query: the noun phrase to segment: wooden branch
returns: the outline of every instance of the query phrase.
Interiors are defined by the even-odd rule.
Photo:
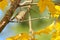
[[[45,17],[37,18],[32,18],[31,21],[43,19],[49,19],[49,16]],[[11,20],[9,21],[13,23],[14,21],[14,23],[18,23],[30,21],[31,20],[26,19],[28,20],[18,21],[20,22]]]
[[[19,4],[19,8],[20,7],[31,5],[37,5],[39,3],[30,3],[28,4],[22,4],[24,5]]]
[[[11,7],[6,13],[3,19],[1,20],[0,25],[0,33],[2,31],[9,22],[11,18],[14,13],[14,12],[17,8],[21,0],[13,0],[15,1],[11,1]]]

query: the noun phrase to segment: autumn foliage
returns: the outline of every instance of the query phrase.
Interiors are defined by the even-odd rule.
[[[38,4],[36,5],[39,7],[40,13],[42,13],[46,10],[44,9],[48,9],[49,13],[52,18],[55,18],[55,20],[49,25],[45,28],[33,33],[33,35],[40,35],[41,33],[48,34],[52,33],[52,36],[51,40],[60,40],[60,22],[58,18],[59,18],[60,14],[60,6],[59,5],[55,5],[54,1],[53,3],[52,0],[39,0]],[[32,38],[29,34],[23,33],[21,34],[19,34],[15,36],[5,39],[8,40],[19,40],[17,39],[22,40],[29,40],[29,38]],[[0,2],[0,9],[4,10],[8,4],[9,3],[5,0],[4,0]],[[35,39],[34,38],[30,40],[37,40]],[[52,32],[53,30],[57,30],[53,32]],[[51,6],[52,6],[52,7],[51,8]]]

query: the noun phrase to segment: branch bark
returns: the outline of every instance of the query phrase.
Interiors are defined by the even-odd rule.
[[[31,5],[37,5],[39,3],[30,3],[28,4],[22,4],[24,5],[19,4],[19,8],[20,7]]]
[[[13,0],[15,1],[11,1],[11,7],[6,13],[4,17],[0,22],[0,33],[2,31],[9,22],[11,18],[14,13],[14,12],[17,8],[21,0]]]

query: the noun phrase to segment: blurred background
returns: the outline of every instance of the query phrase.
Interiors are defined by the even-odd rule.
[[[43,14],[40,14],[39,8],[37,7],[37,5],[34,5],[31,7],[30,13],[31,13],[31,16],[33,20],[33,18],[41,18],[41,17],[47,17],[47,18],[43,18],[38,20],[34,20],[34,21],[32,21],[32,27],[34,31],[37,31],[42,29],[46,27],[49,25],[53,22],[53,18],[48,18],[50,16],[49,13],[47,9],[44,12]],[[27,22],[22,22],[22,23],[9,22],[9,24],[7,24],[3,31],[0,33],[0,40],[6,40],[6,38],[10,37],[21,33],[29,33],[29,25],[28,25],[28,21]],[[38,40],[50,40],[51,37],[51,34],[46,35],[46,34],[42,34],[42,35],[36,36],[38,38]],[[0,9],[0,22],[4,16],[7,10],[10,8],[10,0],[8,0],[9,3],[8,6],[5,8],[5,10],[3,11]],[[13,16],[15,16],[20,11],[20,7],[16,9],[16,11],[15,11]],[[60,3],[60,0],[53,0],[55,3]],[[29,18],[27,16],[28,16],[28,14],[25,16],[25,18],[24,18],[25,20]],[[34,2],[38,2],[39,0],[34,0]],[[24,2],[25,0],[23,0],[21,2]],[[24,10],[24,9],[23,9]],[[47,19],[48,18],[48,19]]]

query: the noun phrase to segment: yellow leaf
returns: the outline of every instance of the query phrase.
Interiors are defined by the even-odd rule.
[[[55,4],[55,9],[58,11],[60,11],[60,6],[56,5]]]
[[[16,40],[14,38],[10,37],[8,38],[5,39],[7,40]]]
[[[56,32],[54,32],[53,31],[51,40],[55,40],[56,36],[57,38]]]
[[[9,38],[5,39],[8,40],[13,40],[15,39]]]
[[[56,26],[55,24],[56,27],[55,27],[57,31],[60,31],[60,22],[56,22]]]
[[[5,39],[7,40],[30,40],[28,39],[33,38],[28,34],[24,33],[20,33],[22,34],[19,34],[15,36]]]
[[[60,40],[60,22],[56,21],[55,25],[54,26],[55,30],[56,28],[56,32],[53,33],[52,36],[51,40]]]
[[[22,33],[20,37],[21,40],[29,40],[31,37],[29,34],[23,33]]]
[[[54,14],[54,18],[58,19],[58,18],[60,14],[60,6],[56,5],[55,4],[56,13]]]
[[[40,0],[38,3],[39,9],[42,14],[46,8],[46,0]]]
[[[57,37],[50,39],[53,40],[60,40],[60,36],[55,36]]]
[[[60,36],[57,36],[55,40],[60,40]]]
[[[56,11],[54,3],[53,4],[52,0],[41,0],[38,2],[38,6],[39,8],[41,13],[44,12],[45,8],[46,9],[47,6],[49,11],[50,12],[52,17],[54,17],[54,14],[56,14]]]
[[[3,10],[5,9],[8,4],[7,0],[2,0],[0,3],[0,9]]]
[[[54,15],[56,12],[55,6],[53,2],[49,1],[47,4],[49,10],[52,16],[54,16]]]
[[[57,9],[56,14],[60,14],[60,6],[59,5],[55,5],[55,7],[56,11]]]

